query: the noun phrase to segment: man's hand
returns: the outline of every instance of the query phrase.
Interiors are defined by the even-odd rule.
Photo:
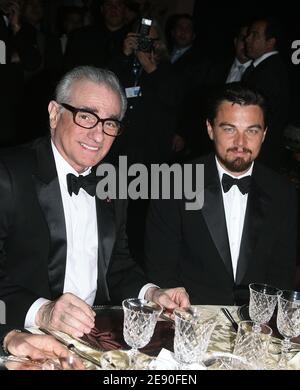
[[[173,310],[178,307],[185,308],[190,307],[189,297],[186,291],[183,287],[174,288],[170,289],[162,289],[155,287],[150,287],[147,291],[145,295],[145,299],[155,302],[163,307],[168,310]]]
[[[85,334],[90,333],[95,323],[95,314],[90,306],[86,304],[83,300],[70,293],[63,294],[58,300],[42,305],[36,316],[36,324],[41,328],[45,328],[51,330],[58,330],[68,334],[74,337],[81,337]]]
[[[139,51],[137,51],[136,55],[145,72],[149,74],[153,72],[157,69],[157,65],[155,57],[153,51],[151,53]]]
[[[6,349],[13,355],[20,357],[28,357],[35,361],[42,360],[53,358],[54,359],[59,359],[63,365],[65,360],[66,362],[70,353],[67,348],[62,345],[51,336],[45,335],[37,335],[25,333],[15,332],[17,331],[12,331],[7,334],[4,340],[4,344]],[[73,368],[80,369],[84,369],[84,366],[80,359],[73,357],[72,362]]]
[[[123,51],[124,55],[129,56],[134,53],[137,49],[138,41],[138,34],[132,33],[128,33],[130,34],[127,34],[125,41],[124,39],[123,47]]]

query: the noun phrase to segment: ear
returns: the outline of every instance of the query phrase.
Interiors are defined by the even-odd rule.
[[[209,121],[208,119],[206,122],[207,130],[209,137],[213,142],[214,139],[214,134],[213,129],[210,122]]]
[[[275,50],[276,44],[276,38],[271,38],[267,40],[267,45],[268,49],[272,51]]]
[[[57,102],[51,100],[48,106],[49,120],[50,127],[51,129],[55,129],[57,126],[58,121],[60,116],[60,107]]]

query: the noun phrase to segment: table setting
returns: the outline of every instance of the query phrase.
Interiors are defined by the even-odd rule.
[[[279,290],[270,286],[258,284],[249,285],[250,295],[249,306],[228,306],[194,305],[188,310],[175,309],[171,318],[164,313],[162,308],[152,302],[134,298],[124,300],[121,306],[104,306],[92,307],[96,314],[95,327],[91,333],[79,339],[75,339],[61,332],[35,328],[28,329],[34,334],[51,334],[68,348],[71,353],[82,359],[85,369],[90,370],[274,370],[296,370],[300,369],[300,337],[300,312],[299,293]],[[72,362],[66,361],[64,367],[56,363],[49,363],[40,369],[73,369]],[[7,360],[18,362],[18,358],[8,357]]]

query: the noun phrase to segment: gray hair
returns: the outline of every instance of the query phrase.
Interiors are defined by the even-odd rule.
[[[111,71],[90,66],[79,66],[66,73],[62,78],[57,85],[55,92],[55,100],[59,103],[70,103],[72,86],[76,81],[87,80],[99,85],[103,85],[117,93],[120,99],[121,105],[121,111],[119,120],[122,120],[125,114],[127,107],[127,100],[122,87],[116,75]]]

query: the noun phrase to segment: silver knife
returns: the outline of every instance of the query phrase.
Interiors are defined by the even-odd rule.
[[[55,339],[64,345],[71,351],[82,358],[89,361],[95,365],[101,368],[102,368],[100,361],[84,352],[75,347],[74,344],[68,342],[61,337],[56,334],[51,332],[48,330],[43,328],[39,328],[40,330],[46,334],[53,336]]]

